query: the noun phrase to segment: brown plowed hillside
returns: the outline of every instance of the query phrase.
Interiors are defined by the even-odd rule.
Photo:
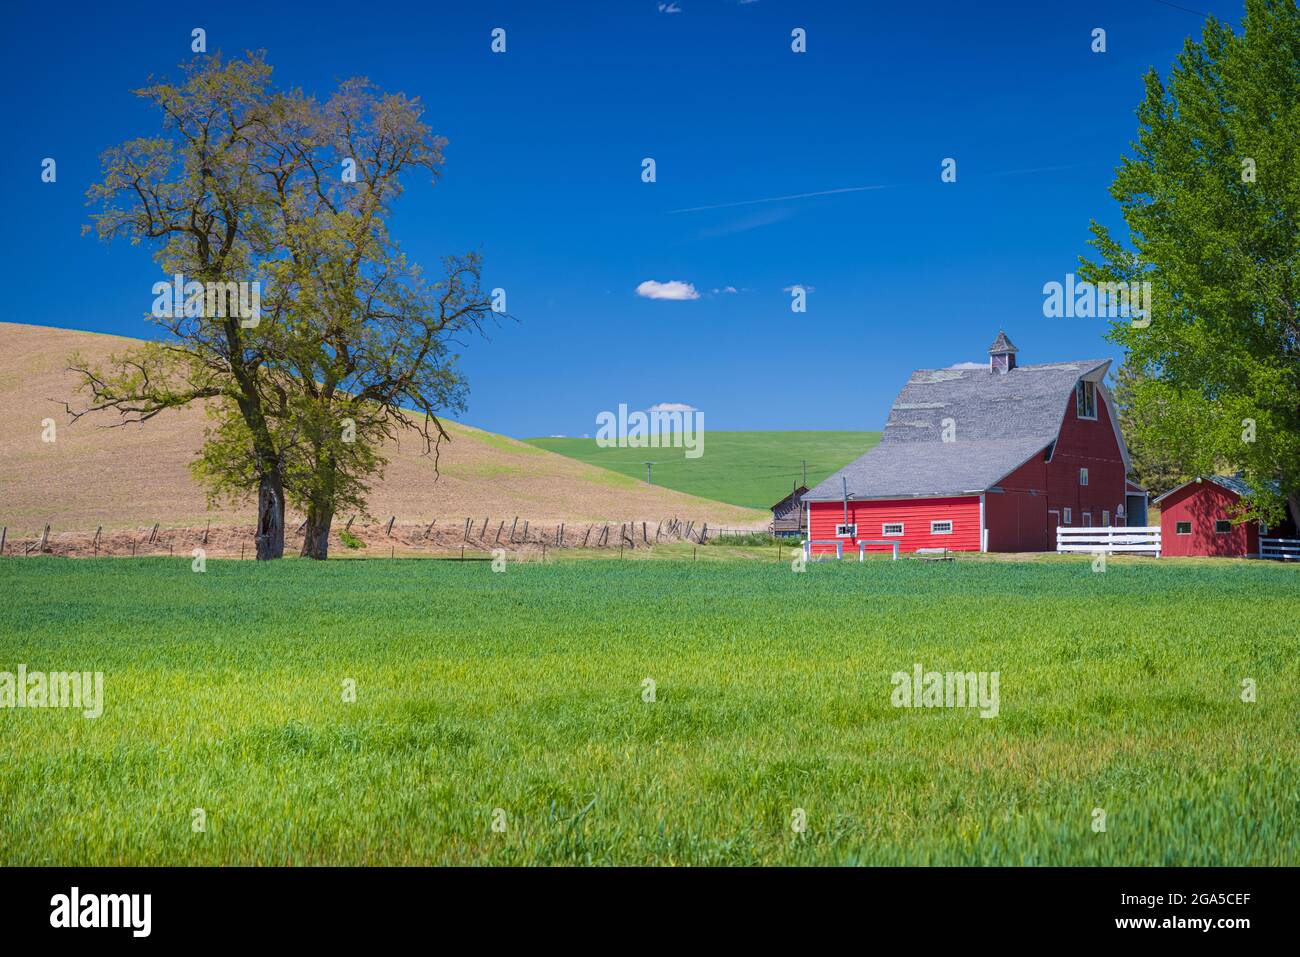
[[[67,359],[76,350],[92,361],[126,350],[135,340],[99,334],[0,322],[0,524],[25,535],[48,523],[61,530],[125,527],[160,522],[164,526],[252,523],[253,510],[248,506],[210,508],[188,468],[201,446],[206,419],[200,407],[165,413],[142,425],[107,429],[117,416],[108,414],[70,422],[61,402],[77,406],[76,378],[66,371]],[[540,522],[653,521],[674,516],[729,527],[762,525],[771,518],[766,514],[663,489],[499,435],[450,422],[451,443],[443,443],[438,478],[415,438],[390,447],[385,480],[374,487],[370,499],[370,515],[413,523],[486,518]],[[55,419],[58,435],[54,443],[42,442],[42,419]]]

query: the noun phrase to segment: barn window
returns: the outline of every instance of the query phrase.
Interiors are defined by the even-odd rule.
[[[1080,486],[1087,486],[1089,483],[1089,475],[1088,468],[1084,467],[1079,469],[1079,482]]]
[[[931,521],[931,534],[951,534],[953,531],[953,522],[950,520],[945,520],[941,521]]]
[[[1082,523],[1084,527],[1092,527],[1092,516],[1090,512],[1084,512],[1082,516]]]
[[[1087,419],[1096,419],[1097,415],[1096,406],[1096,386],[1094,382],[1081,380],[1076,387],[1076,410],[1078,418]]]
[[[1071,524],[1072,520],[1072,509],[1066,506],[1063,510],[1063,523],[1067,525]]]
[[[837,524],[835,532],[836,537],[841,537],[852,538],[856,537],[856,524]]]
[[[1192,530],[1192,524],[1189,520],[1188,522],[1176,522],[1176,534],[1181,535],[1190,535]]]
[[[882,535],[887,536],[904,536],[904,523],[884,523],[882,526]]]
[[[1228,520],[1216,520],[1215,525],[1215,530],[1216,534],[1227,534],[1232,532],[1232,523]]]
[[[1110,527],[1110,514],[1109,510],[1103,510],[1102,515],[1102,527]]]

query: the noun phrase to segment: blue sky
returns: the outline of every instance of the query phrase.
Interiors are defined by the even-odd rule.
[[[509,311],[519,319],[466,343],[462,364],[472,386],[466,422],[515,436],[594,433],[599,411],[673,401],[700,408],[710,429],[879,429],[909,370],[981,359],[999,328],[1005,328],[1027,362],[1118,355],[1103,339],[1103,319],[1044,319],[1042,285],[1076,269],[1092,218],[1117,225],[1118,209],[1106,192],[1117,160],[1134,137],[1142,74],[1152,64],[1164,73],[1205,10],[1237,23],[1242,5],[1214,0],[885,4],[712,0],[677,0],[671,14],[656,0],[568,4],[396,2],[114,5],[83,12],[31,2],[10,5],[0,56],[9,145],[3,152],[4,257],[11,278],[6,319],[144,337],[157,269],[147,249],[83,238],[84,196],[104,147],[157,130],[157,118],[128,91],[188,60],[191,28],[205,28],[210,52],[265,48],[279,83],[327,95],[339,79],[358,75],[424,100],[427,121],[450,141],[440,182],[413,179],[397,210],[393,231],[409,254],[432,267],[443,254],[479,250],[488,286],[507,289]],[[700,298],[665,302],[636,295],[643,281],[691,283]],[[806,313],[792,313],[787,286],[811,286]],[[41,158],[58,160],[58,183],[40,182]],[[957,183],[939,181],[944,157],[957,160]],[[1107,53],[1089,50],[1094,27],[1107,30]],[[507,53],[490,52],[490,32],[506,29]],[[656,159],[657,183],[641,182],[642,158]],[[795,26],[807,31],[807,53],[790,51]]]

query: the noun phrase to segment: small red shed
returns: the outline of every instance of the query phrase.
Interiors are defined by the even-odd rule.
[[[1163,494],[1152,502],[1161,508],[1161,555],[1173,556],[1259,557],[1261,530],[1257,522],[1236,523],[1232,521],[1239,503],[1251,490],[1240,477],[1218,476],[1198,477]]]

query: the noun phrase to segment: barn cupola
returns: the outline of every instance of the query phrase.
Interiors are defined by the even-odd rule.
[[[1016,367],[1016,354],[1018,350],[1008,338],[1004,331],[1000,331],[989,349],[991,373],[1004,374]]]

